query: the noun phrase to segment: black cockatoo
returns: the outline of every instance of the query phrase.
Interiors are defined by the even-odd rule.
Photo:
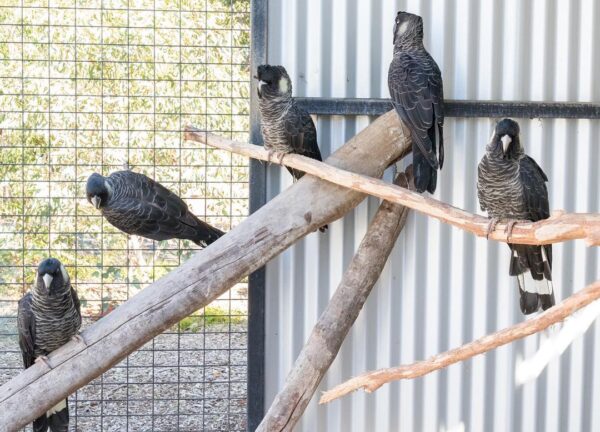
[[[66,343],[73,337],[79,337],[77,333],[81,325],[80,303],[76,292],[71,286],[68,274],[64,267],[58,259],[48,258],[40,263],[37,272],[37,278],[31,290],[18,303],[18,326],[19,342],[25,368],[29,367],[39,360],[47,362],[46,356]],[[69,423],[69,413],[66,398],[33,422],[33,432],[45,432],[49,429],[53,432],[67,432]]]
[[[278,154],[280,162],[287,153],[296,153],[322,162],[321,152],[318,145],[315,125],[310,115],[304,110],[298,106],[292,95],[292,82],[287,72],[283,66],[260,65],[257,69],[258,88],[259,108],[261,115],[261,129],[265,148],[269,151],[270,155],[274,153]],[[289,168],[288,169],[296,181],[303,176],[304,172]],[[324,232],[328,226],[324,226],[319,229]]]
[[[524,152],[519,135],[520,131],[518,123],[510,119],[504,119],[496,124],[490,143],[486,146],[486,152],[479,164],[477,188],[481,209],[486,210],[492,219],[489,230],[493,229],[499,219],[507,219],[509,240],[514,222],[518,220],[535,222],[550,217],[546,175],[536,162]],[[541,246],[509,244],[511,252],[509,275],[517,277],[520,294],[520,308],[524,314],[531,314],[541,308],[546,310],[555,304],[554,292],[552,280],[552,248],[550,244]]]
[[[160,241],[174,238],[188,239],[201,246],[207,246],[221,237],[224,233],[199,219],[189,211],[188,206],[175,194],[157,182],[142,174],[127,170],[114,172],[107,177],[95,173],[90,176],[87,182],[86,192],[88,201],[100,210],[109,223],[127,234],[137,235]]]
[[[322,157],[318,145],[315,125],[310,115],[297,105],[292,95],[292,82],[283,66],[260,65],[257,69],[259,108],[261,115],[261,128],[265,147],[269,152],[279,154],[280,160],[286,153],[297,153],[321,161]],[[293,175],[296,180],[304,176],[303,172],[288,168],[289,172]]]
[[[390,65],[388,75],[388,85],[394,108],[401,119],[411,131],[415,188],[419,192],[427,191],[434,193],[437,181],[437,170],[442,168],[444,159],[443,136],[444,109],[443,104],[443,86],[441,73],[436,63],[424,47],[423,42],[423,22],[420,16],[404,12],[398,12],[395,21],[393,41],[394,45],[393,59]],[[436,129],[439,152],[436,149]]]

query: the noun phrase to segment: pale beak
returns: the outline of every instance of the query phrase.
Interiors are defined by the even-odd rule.
[[[266,85],[267,83],[265,81],[261,80],[259,80],[257,90],[259,98],[260,97],[262,97],[262,86]]]
[[[502,135],[501,142],[502,140],[503,153],[506,153],[511,142],[512,142],[512,137],[511,139],[508,135],[504,135],[503,137]]]
[[[43,277],[43,279],[46,289],[50,290],[50,286],[53,279],[53,276],[49,275],[50,274],[45,274]]]
[[[97,196],[92,197],[91,201],[95,208],[98,209],[100,208],[101,200],[101,198],[96,195]]]

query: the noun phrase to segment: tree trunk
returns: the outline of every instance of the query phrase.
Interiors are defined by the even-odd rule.
[[[364,195],[309,176],[305,176],[216,242],[192,257],[186,263],[151,285],[83,332],[84,343],[72,341],[49,355],[50,368],[42,362],[37,363],[19,375],[0,387],[0,424],[4,430],[14,430],[22,427],[54,405],[104,372],[155,336],[221,295],[242,278],[262,266],[305,235],[342,216],[364,199]],[[393,111],[376,120],[326,160],[330,164],[372,176],[381,176],[387,166],[410,148],[410,141],[401,138],[410,136]]]
[[[398,236],[406,221],[408,209],[397,204],[383,202],[380,207],[330,302],[319,319],[287,378],[284,388],[279,392],[256,432],[292,431],[304,412],[321,380],[334,360],[349,330],[357,318],[373,287],[378,279]],[[408,183],[402,173],[398,178],[405,180],[399,184],[408,188]]]

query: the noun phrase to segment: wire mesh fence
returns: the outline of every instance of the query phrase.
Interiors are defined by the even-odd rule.
[[[85,198],[85,181],[92,172],[107,174],[125,167],[147,174],[180,195],[196,216],[227,232],[248,214],[248,162],[240,157],[183,140],[182,129],[188,124],[246,141],[249,127],[249,0],[0,0],[0,385],[19,373],[22,367],[16,331],[17,301],[32,285],[38,262],[50,255],[63,261],[81,300],[85,326],[107,314],[124,301],[189,258],[197,248],[192,242],[175,240],[156,242],[123,234],[107,223]],[[247,285],[241,282],[230,292],[145,345],[115,367],[70,397],[71,430],[87,431],[246,430]]]

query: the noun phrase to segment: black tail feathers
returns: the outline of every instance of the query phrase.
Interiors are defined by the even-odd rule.
[[[68,432],[69,418],[68,401],[65,399],[43,415],[34,420],[33,425],[33,432]]]
[[[48,428],[48,417],[44,414],[33,421],[33,432],[47,432]]]
[[[518,282],[520,297],[520,308],[524,315],[531,314],[541,309],[546,310],[555,305],[554,291],[551,272],[551,246],[543,246],[509,245],[511,249],[511,256],[509,272],[511,276],[516,276]]]
[[[428,131],[426,138],[414,133],[412,134],[413,142],[412,148],[413,154],[414,176],[414,183],[417,191],[421,193],[426,190],[432,194],[435,192],[437,181],[437,170],[442,167],[444,154],[443,151],[443,141],[441,129],[439,135],[440,154],[438,159],[436,152],[436,129],[433,125]],[[423,153],[424,149],[429,149],[428,154]]]
[[[206,223],[201,221],[201,224],[196,227],[196,238],[192,240],[198,245],[204,247],[211,244],[217,240],[225,234],[224,232]]]
[[[68,432],[69,420],[68,402],[65,399],[65,408],[55,413],[48,417],[48,423],[51,432]]]
[[[421,193],[428,190],[432,195],[435,191],[437,182],[437,169],[432,167],[427,159],[414,144],[413,147],[413,162],[414,182],[417,192]]]
[[[289,172],[293,177],[294,178],[294,182],[302,178],[305,174],[305,172],[294,169],[295,168],[286,167]]]
[[[547,289],[546,292],[550,291],[550,294],[542,294],[529,292],[524,290],[521,283],[521,279],[518,279],[519,283],[520,303],[520,308],[523,314],[527,315],[536,312],[541,309],[546,310],[554,306],[555,304],[555,297],[552,288]],[[543,280],[549,283],[551,288],[552,281]]]
[[[523,290],[519,282],[520,304],[520,308],[523,314],[527,315],[535,312],[539,310],[540,304],[539,299],[539,295],[536,293],[530,293]]]

